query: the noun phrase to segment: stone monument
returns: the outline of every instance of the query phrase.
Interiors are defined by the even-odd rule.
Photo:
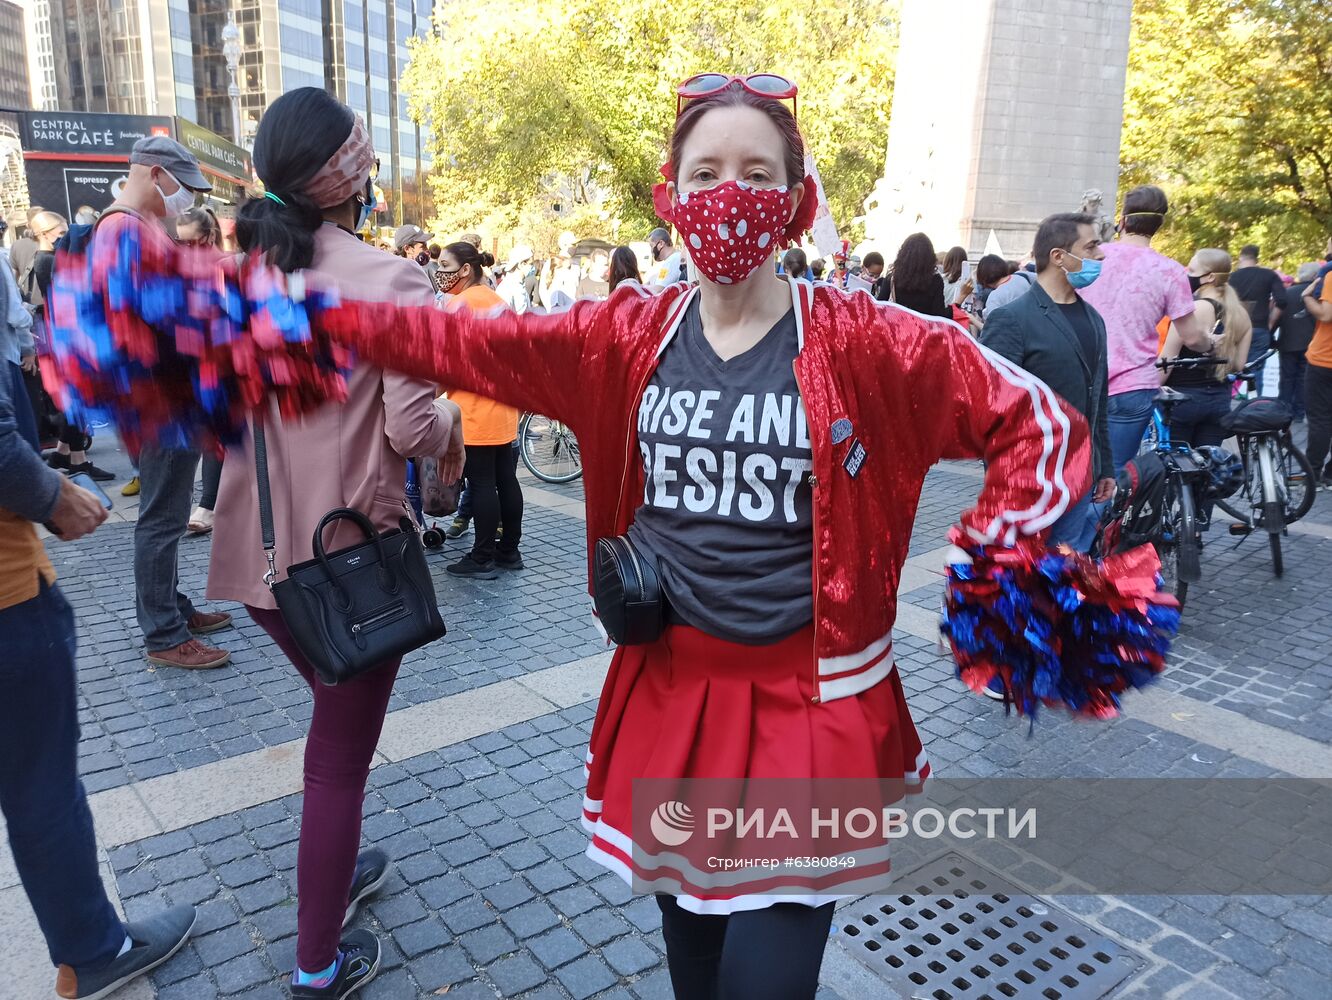
[[[1115,237],[1115,225],[1113,221],[1106,213],[1103,206],[1104,198],[1103,193],[1098,189],[1090,189],[1083,194],[1079,212],[1092,216],[1096,220],[1096,224],[1098,236],[1102,242],[1109,242]]]
[[[905,235],[924,230],[939,250],[961,244],[975,257],[995,245],[1014,260],[1028,254],[1038,221],[1052,212],[1067,211],[1095,192],[1116,192],[1132,0],[968,0],[961,4],[941,4],[934,0],[904,0],[885,174],[866,203],[867,242],[891,260]]]

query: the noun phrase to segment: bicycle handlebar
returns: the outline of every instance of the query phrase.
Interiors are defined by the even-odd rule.
[[[1179,368],[1188,368],[1211,367],[1225,364],[1225,360],[1206,357],[1197,357],[1195,358],[1159,358],[1155,363],[1155,367],[1164,370]]]
[[[1245,370],[1227,376],[1229,382],[1241,381],[1256,382],[1259,376],[1257,369],[1279,352],[1274,348],[1269,350],[1251,362],[1246,364]]]

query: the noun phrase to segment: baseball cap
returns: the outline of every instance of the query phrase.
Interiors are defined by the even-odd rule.
[[[132,148],[129,158],[129,163],[160,167],[167,171],[188,189],[203,192],[212,191],[212,186],[201,173],[198,159],[178,142],[166,136],[149,136],[137,141]]]
[[[428,243],[433,239],[433,235],[426,232],[413,224],[406,224],[401,226],[395,231],[394,242],[394,250],[401,250],[410,244],[419,242]]]

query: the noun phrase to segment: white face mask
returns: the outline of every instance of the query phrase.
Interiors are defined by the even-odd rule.
[[[180,215],[189,210],[194,205],[195,195],[172,175],[178,186],[176,191],[169,195],[163,192],[159,185],[154,185],[164,204],[165,213],[168,217]]]

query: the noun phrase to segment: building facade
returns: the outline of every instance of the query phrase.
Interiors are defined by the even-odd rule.
[[[249,144],[264,108],[286,91],[305,85],[327,89],[364,116],[381,161],[379,183],[389,195],[392,218],[417,217],[416,205],[403,205],[405,191],[414,192],[428,163],[422,160],[421,127],[411,120],[397,81],[408,60],[408,38],[430,31],[433,0],[32,0],[35,43],[51,50],[49,73],[44,67],[37,88],[39,109],[178,116],[228,138],[233,134],[229,72],[223,54],[223,32],[232,14],[239,30],[240,56],[237,74],[241,103],[242,143]]]
[[[867,206],[867,239],[891,258],[906,235],[924,230],[939,249],[961,244],[974,256],[995,250],[1014,260],[1028,254],[1038,222],[1052,212],[1077,211],[1089,189],[1100,190],[1111,212],[1116,195],[1132,0],[976,0],[961,19],[951,7],[927,0],[908,0],[903,4],[899,52],[885,172]],[[948,85],[940,90],[939,52],[948,52]]]
[[[0,0],[0,106],[15,108],[26,107],[32,101],[26,40],[24,9],[9,0]]]

